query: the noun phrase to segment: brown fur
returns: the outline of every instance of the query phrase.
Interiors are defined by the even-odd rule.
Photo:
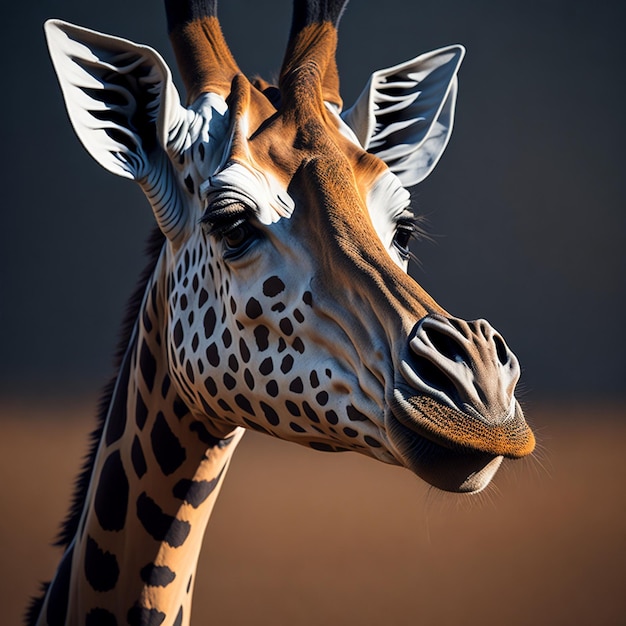
[[[204,17],[176,27],[170,34],[172,44],[183,81],[187,90],[187,102],[191,103],[202,93],[211,91],[225,97],[230,93],[232,80],[240,71],[225,41],[217,17]]]

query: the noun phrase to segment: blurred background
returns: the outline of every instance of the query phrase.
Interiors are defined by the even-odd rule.
[[[372,72],[453,42],[466,45],[453,137],[435,172],[415,191],[416,204],[434,241],[417,243],[413,276],[449,311],[467,319],[486,317],[502,332],[523,365],[523,399],[542,446],[534,460],[515,464],[486,496],[469,502],[430,491],[405,472],[346,455],[334,458],[250,435],[239,449],[211,529],[220,536],[219,547],[207,547],[197,584],[196,619],[218,609],[221,623],[360,624],[625,624],[626,516],[624,442],[626,416],[625,301],[626,292],[625,51],[626,4],[617,1],[547,0],[541,3],[447,0],[424,2],[352,0],[341,22],[338,61],[346,107],[356,98]],[[3,479],[1,541],[14,571],[0,591],[9,623],[16,623],[29,594],[52,573],[58,554],[47,547],[64,512],[86,443],[99,388],[109,375],[119,321],[143,263],[143,243],[152,225],[151,211],[138,188],[105,172],[86,154],[71,130],[44,42],[42,22],[52,16],[154,46],[174,69],[160,2],[111,0],[96,5],[72,0],[3,4],[5,32],[0,43],[5,88],[1,106],[3,226],[0,230],[0,465]],[[290,1],[221,0],[220,22],[242,70],[272,78],[280,67],[290,21]]]

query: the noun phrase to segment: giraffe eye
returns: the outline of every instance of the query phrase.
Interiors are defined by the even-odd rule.
[[[411,240],[414,236],[416,232],[414,224],[401,222],[399,223],[393,240],[393,244],[402,258],[406,260],[410,258],[411,252],[409,246]]]
[[[234,202],[228,197],[213,201],[199,222],[207,233],[223,243],[223,255],[225,260],[235,260],[242,256],[260,237],[260,231],[251,224],[251,211],[248,206],[240,202]]]
[[[244,245],[252,234],[252,229],[247,222],[241,221],[243,222],[237,223],[227,230],[222,233],[221,236],[226,246],[230,249],[235,249]]]
[[[221,232],[219,236],[221,237],[224,247],[224,258],[228,260],[233,260],[242,256],[259,238],[259,232],[248,221],[242,220],[238,220],[237,222]]]

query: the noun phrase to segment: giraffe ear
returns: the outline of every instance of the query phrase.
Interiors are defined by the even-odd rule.
[[[397,66],[375,72],[355,104],[341,115],[365,149],[381,158],[398,177],[404,186],[409,187],[422,181],[434,168],[446,147],[452,130],[457,90],[457,73],[465,51],[462,46],[456,45],[427,53]]]
[[[70,120],[79,139],[95,160],[110,172],[129,179],[141,180],[151,167],[150,156],[155,147],[171,148],[169,137],[177,136],[176,130],[184,121],[185,112],[165,61],[154,49],[119,38],[102,34],[58,20],[48,20],[44,27],[50,54],[61,88]]]

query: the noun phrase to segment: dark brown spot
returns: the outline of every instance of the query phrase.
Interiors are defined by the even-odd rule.
[[[368,435],[364,435],[364,440],[369,446],[377,448],[381,447],[381,443],[379,441]]]
[[[282,280],[277,276],[272,276],[266,280],[263,284],[263,293],[268,297],[274,297],[280,293],[285,290],[285,286]]]
[[[328,393],[325,391],[320,391],[316,396],[317,403],[321,405],[321,406],[325,406],[328,402],[329,398]]]
[[[290,355],[286,355],[282,360],[280,368],[283,374],[287,374],[292,369],[294,362],[294,358]]]
[[[181,345],[183,338],[183,334],[182,325],[179,319],[174,327],[173,333],[173,337],[174,343],[177,348]]]
[[[290,384],[288,389],[294,393],[298,393],[298,394],[302,393],[304,388],[303,383],[300,377],[296,377]]]
[[[276,426],[280,423],[279,417],[275,410],[269,405],[263,402],[260,402],[260,405],[266,418],[271,425]]]
[[[191,529],[190,522],[179,520],[165,513],[153,499],[148,496],[145,491],[138,497],[137,504],[137,517],[147,532],[157,541],[164,541],[174,548],[179,547],[184,543]]]
[[[291,321],[287,318],[282,318],[279,323],[279,326],[281,330],[286,336],[290,336],[293,332],[293,326]]]
[[[263,325],[259,325],[254,329],[254,333],[257,346],[259,351],[265,351],[269,346],[269,331],[267,327]]]
[[[204,382],[204,385],[208,392],[213,398],[217,395],[217,387],[215,382],[213,378],[211,377],[207,377]]]
[[[86,579],[94,590],[102,592],[112,590],[117,583],[119,576],[119,568],[116,556],[107,551],[102,550],[91,536],[87,536],[85,552],[84,571]]]
[[[316,371],[312,371],[309,377],[310,383],[313,388],[317,388],[319,385],[319,379],[317,374]]]
[[[224,384],[228,390],[233,390],[236,386],[236,379],[227,372],[223,374],[223,380]]]
[[[170,427],[162,412],[159,412],[155,420],[151,433],[151,441],[153,453],[162,471],[165,475],[169,475],[176,471],[183,463],[186,459],[186,453],[184,448]]]
[[[215,311],[213,307],[209,307],[204,316],[203,324],[204,326],[205,336],[208,340],[211,337],[215,329],[216,321],[216,315]]]
[[[218,349],[216,343],[212,343],[211,345],[207,347],[206,351],[206,355],[207,359],[211,366],[218,367],[220,363],[220,358]]]
[[[272,373],[273,369],[273,361],[271,357],[267,357],[267,358],[263,360],[259,368],[260,373],[264,375],[268,375]]]
[[[303,401],[303,409],[308,418],[313,422],[317,423],[321,422],[317,414],[307,401]]]
[[[128,506],[129,484],[119,450],[115,450],[108,456],[103,465],[94,500],[94,509],[101,528],[108,531],[120,531],[124,528]]]
[[[136,435],[133,440],[131,451],[131,460],[136,474],[138,478],[142,478],[147,470],[147,466],[145,458],[139,438]]]
[[[292,401],[288,400],[285,403],[285,405],[290,414],[291,414],[296,417],[298,417],[302,414],[297,404]]]
[[[244,363],[248,363],[251,357],[251,355],[246,343],[244,339],[240,337],[239,346],[240,354],[242,359]]]
[[[350,421],[366,421],[368,420],[367,416],[353,406],[348,404],[346,411],[348,417]]]
[[[330,424],[334,425],[338,424],[339,420],[337,413],[333,410],[327,410],[325,414],[326,419]]]
[[[241,394],[237,394],[235,397],[235,401],[238,406],[243,410],[251,415],[256,415],[249,401],[246,397]]]
[[[246,312],[247,316],[251,319],[256,319],[262,315],[262,309],[261,305],[258,300],[257,300],[252,296],[248,301],[246,305]]]
[[[176,575],[168,566],[158,566],[152,563],[149,563],[140,570],[140,576],[143,582],[147,585],[155,587],[165,587],[172,583],[176,577]]]
[[[244,373],[244,380],[247,386],[251,391],[254,390],[255,384],[254,378],[251,372],[248,368],[245,368]]]

